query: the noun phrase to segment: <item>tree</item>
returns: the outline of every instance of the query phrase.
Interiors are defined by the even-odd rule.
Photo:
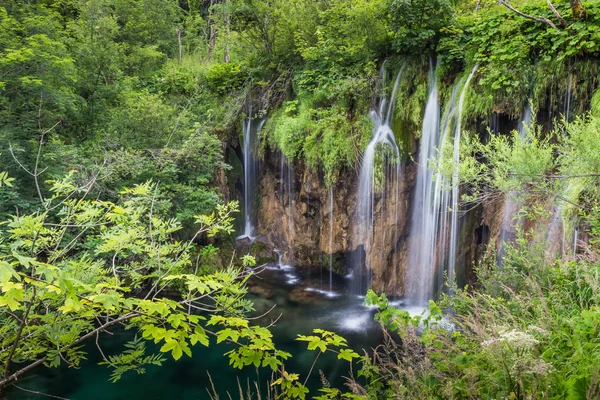
[[[253,337],[261,332],[258,327],[249,326],[243,315],[251,306],[244,298],[243,283],[249,272],[233,266],[218,272],[202,274],[192,260],[195,239],[203,235],[213,236],[220,232],[231,233],[232,212],[236,210],[235,204],[218,206],[214,214],[197,217],[198,229],[193,239],[186,243],[179,243],[170,238],[181,226],[176,219],[163,219],[154,207],[158,186],[148,183],[122,191],[123,201],[119,204],[86,198],[91,186],[76,187],[74,171],[63,180],[53,182],[52,197],[46,201],[44,211],[29,215],[13,216],[5,225],[0,237],[0,320],[1,353],[0,358],[0,398],[4,398],[5,389],[33,368],[43,365],[54,368],[63,362],[77,366],[86,354],[80,345],[87,340],[93,340],[119,326],[138,330],[141,339],[163,344],[161,350],[177,359],[184,354],[190,355],[190,346],[199,343],[209,346],[209,335],[237,342],[239,337]],[[125,372],[134,370],[142,374],[144,365],[162,363],[162,355],[146,355],[142,344],[137,341],[133,344],[142,351],[134,357],[115,356],[107,358],[98,347],[115,380]],[[178,288],[182,297],[173,299],[163,293],[167,287]],[[244,266],[252,266],[251,258],[245,258]],[[282,356],[273,354],[274,362],[278,363]],[[244,332],[233,334],[240,327],[246,328]],[[202,316],[189,311],[206,312]]]

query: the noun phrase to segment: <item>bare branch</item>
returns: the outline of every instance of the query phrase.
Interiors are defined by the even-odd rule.
[[[504,6],[510,10],[523,17],[534,21],[549,25],[553,28],[558,30],[559,28],[550,20],[544,17],[535,17],[524,13],[520,11],[513,7],[509,0],[498,0],[499,4]]]
[[[564,19],[552,4],[551,0],[546,0],[547,2],[547,4],[550,9],[557,18],[562,27],[566,28],[568,25],[566,21]]]
[[[63,400],[69,400],[69,399],[62,397],[57,396],[44,393],[37,391],[32,390],[21,387],[15,384],[13,384],[11,385],[22,391],[31,393],[51,398]]]

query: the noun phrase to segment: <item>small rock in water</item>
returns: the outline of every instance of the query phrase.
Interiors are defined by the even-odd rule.
[[[253,294],[266,299],[270,299],[274,297],[275,293],[274,291],[268,288],[262,286],[256,285],[258,286],[252,286],[249,288],[249,292]]]
[[[306,289],[302,287],[296,287],[290,292],[288,297],[289,301],[294,303],[306,305],[311,304],[317,303],[321,298],[316,292],[304,290]]]

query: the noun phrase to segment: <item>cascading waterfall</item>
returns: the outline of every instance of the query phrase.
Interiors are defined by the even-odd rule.
[[[525,140],[527,135],[527,130],[530,126],[532,121],[532,113],[531,106],[529,101],[527,101],[524,108],[522,116],[518,124],[518,131],[520,135],[521,139]]]
[[[574,231],[574,236],[572,249],[573,251],[573,257],[575,257],[577,253],[578,247],[579,233],[579,229],[577,226]]]
[[[564,117],[567,122],[569,121],[570,113],[571,100],[572,82],[572,75],[573,74],[569,73],[568,78],[566,101],[565,108]]]
[[[286,159],[285,155],[281,152],[280,159],[280,200],[288,223],[284,222],[287,228],[287,238],[292,241],[292,235],[295,229],[294,227],[293,212],[292,208],[293,206],[293,164]],[[291,243],[288,243],[287,253],[288,251],[288,259],[292,259],[292,252]]]
[[[409,263],[407,279],[407,292],[415,296],[415,300],[420,303],[426,301],[432,296],[436,258],[436,242],[440,207],[439,200],[441,196],[436,191],[433,169],[428,166],[428,161],[436,156],[439,142],[440,108],[437,84],[434,70],[430,67],[429,80],[429,94],[424,116],[418,162],[414,200],[412,209],[413,213],[411,225],[412,244],[409,250]]]
[[[462,112],[464,104],[465,94],[471,81],[479,66],[475,65],[466,80],[461,93],[455,121],[455,130],[453,156],[454,162],[454,169],[452,179],[452,196],[451,215],[450,238],[448,260],[448,283],[453,284],[455,276],[455,270],[457,253],[458,235],[458,230],[459,226],[458,219],[459,210],[458,209],[459,201],[458,166],[460,159],[460,140],[462,128]]]
[[[436,274],[444,260],[447,260],[448,272],[448,280],[453,281],[456,262],[456,249],[458,238],[458,170],[453,170],[451,190],[446,190],[449,183],[441,173],[441,161],[440,153],[450,142],[452,121],[454,121],[453,156],[456,166],[459,160],[462,109],[466,90],[477,69],[476,65],[464,83],[457,106],[456,101],[459,85],[455,85],[440,126],[440,109],[435,71],[430,68],[428,101],[425,110],[418,160],[418,166],[411,227],[412,242],[409,251],[409,264],[407,274],[406,293],[416,305],[423,305],[434,296],[434,285],[441,286],[443,276],[442,271]],[[433,168],[427,163],[432,159],[437,159],[438,164]]]
[[[371,251],[375,251],[372,246],[375,233],[375,193],[381,190],[382,201],[386,201],[386,181],[391,175],[395,199],[394,222],[397,227],[398,215],[397,208],[400,173],[400,153],[390,124],[399,84],[404,69],[404,65],[397,74],[389,104],[385,95],[381,96],[378,109],[370,112],[374,125],[373,135],[363,155],[359,177],[359,189],[357,197],[357,220],[355,237],[362,245],[367,258]],[[356,259],[353,266],[353,281],[351,287],[352,294],[359,295],[364,295],[371,284],[371,269],[360,259]],[[384,63],[381,68],[379,80],[385,89],[385,78],[386,72]],[[376,163],[382,163],[381,171],[377,169]],[[388,238],[380,243],[388,242],[393,238]],[[394,238],[397,239],[397,231]]]
[[[329,258],[329,292],[332,293],[333,268],[333,204],[334,200],[333,191],[333,185],[330,189],[329,204],[329,220],[330,224],[329,229],[329,253],[330,251]]]
[[[243,151],[244,179],[244,231],[242,237],[254,238],[254,219],[255,215],[254,204],[254,199],[256,188],[258,168],[258,158],[254,156],[258,144],[259,136],[266,119],[261,119],[258,123],[251,117],[252,111],[250,108],[250,117],[244,121]]]

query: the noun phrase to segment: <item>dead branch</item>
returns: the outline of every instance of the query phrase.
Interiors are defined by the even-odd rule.
[[[509,0],[498,0],[499,4],[504,6],[515,13],[525,18],[548,25],[555,29],[559,29],[552,21],[544,17],[535,17],[524,13],[520,11],[513,7]]]
[[[550,9],[557,18],[562,27],[565,28],[569,25],[567,23],[564,19],[552,4],[551,0],[546,0],[547,2],[547,4]]]

